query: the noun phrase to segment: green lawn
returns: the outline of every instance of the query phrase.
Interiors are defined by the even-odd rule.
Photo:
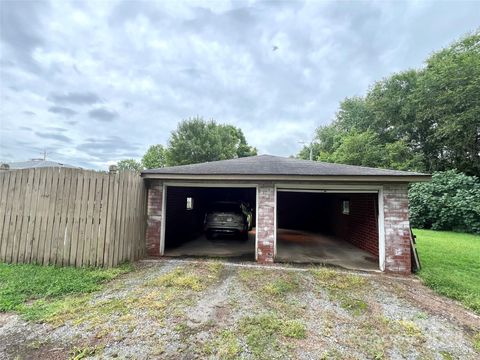
[[[417,229],[413,231],[417,238],[417,247],[422,267],[421,271],[418,274],[427,285],[439,293],[462,302],[466,306],[480,314],[480,236],[468,234],[442,231],[422,230]]]
[[[131,265],[126,265],[116,268],[107,269],[83,268],[43,266],[28,264],[20,264],[16,265],[0,263],[0,312],[12,311],[16,311],[29,317],[29,313],[30,306],[25,306],[26,303],[31,303],[33,299],[38,303],[60,299],[68,295],[82,294],[92,292],[101,288],[103,283],[112,279],[121,274],[131,270]]]

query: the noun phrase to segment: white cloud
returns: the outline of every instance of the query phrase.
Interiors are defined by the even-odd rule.
[[[394,71],[420,66],[429,54],[478,26],[479,4],[468,1],[459,6],[455,3],[418,1],[402,2],[196,2],[105,1],[77,2],[22,2],[2,2],[2,9],[8,16],[2,17],[0,49],[0,160],[22,160],[38,156],[46,148],[54,159],[76,165],[106,169],[109,164],[123,158],[140,156],[150,144],[167,142],[170,133],[183,118],[198,115],[233,124],[242,128],[249,142],[262,152],[288,156],[300,148],[299,140],[309,140],[316,126],[330,122],[339,103],[344,97],[363,94],[370,83]]]

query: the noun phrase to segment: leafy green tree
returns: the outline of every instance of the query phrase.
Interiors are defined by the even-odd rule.
[[[126,159],[118,162],[117,164],[119,171],[132,171],[139,172],[143,170],[142,165],[141,163],[133,159]]]
[[[327,159],[333,162],[363,166],[376,167],[381,166],[383,161],[383,152],[384,148],[380,142],[377,135],[370,131],[360,133],[352,132],[344,136],[338,146],[333,153],[329,155]]]
[[[480,29],[477,32],[458,41],[449,47],[435,53],[426,61],[427,65],[419,79],[419,83],[412,96],[412,101],[416,108],[416,118],[419,128],[426,132],[424,142],[420,145],[425,155],[427,170],[443,170],[453,168],[471,174],[480,175]]]
[[[169,146],[166,155],[168,165],[180,165],[235,158],[256,155],[256,149],[248,145],[241,129],[235,127],[231,125],[219,124],[212,120],[208,122],[201,118],[196,117],[181,122],[176,130],[172,133],[169,142]]]
[[[480,175],[480,30],[431,55],[426,61],[426,67],[419,70],[410,70],[394,74],[373,84],[364,97],[347,98],[340,103],[334,122],[318,129],[312,149],[316,159],[354,164],[373,164],[377,166],[398,169],[428,171],[444,170],[455,168],[470,175]],[[306,145],[297,156],[308,159],[310,147]],[[383,156],[379,156],[379,148],[384,150]],[[372,141],[370,148],[366,145],[366,141]],[[352,151],[361,151],[361,153],[349,153]]]
[[[480,233],[480,183],[477,177],[473,176],[468,176],[455,170],[451,170],[443,172],[435,172],[432,177],[432,181],[424,183],[416,183],[411,185],[409,191],[409,203],[410,221],[412,226],[422,228],[430,228],[436,230],[450,230],[477,233]]]
[[[144,155],[141,162],[145,169],[152,169],[164,167],[166,164],[166,152],[164,148],[161,144],[156,144],[158,145],[153,145],[149,147],[147,151]]]

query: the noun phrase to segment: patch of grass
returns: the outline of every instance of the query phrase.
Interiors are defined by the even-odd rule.
[[[283,297],[299,289],[299,277],[296,273],[287,271],[275,270],[268,271],[256,269],[240,269],[239,274],[240,278],[245,285],[268,297],[272,296]]]
[[[301,316],[305,310],[305,304],[299,304],[297,296],[292,296],[301,290],[301,278],[299,273],[290,271],[276,270],[267,271],[258,269],[241,269],[238,273],[243,284],[253,296],[258,298],[267,309],[279,313],[284,318],[296,318]]]
[[[184,269],[177,268],[173,271],[162,275],[156,279],[148,283],[148,286],[162,286],[175,288],[180,289],[190,289],[196,291],[200,291],[204,289],[204,285],[202,283],[202,279],[196,274],[186,273]]]
[[[218,279],[223,268],[222,264],[218,262],[214,262],[212,263],[202,264],[189,267],[178,268],[172,271],[162,275],[146,284],[146,286],[158,286],[171,287],[177,289],[187,289],[199,292],[207,288],[210,284]]]
[[[105,282],[113,279],[119,275],[132,270],[132,266],[127,264],[116,268],[105,269],[93,268],[83,268],[44,266],[29,264],[6,264],[0,263],[0,312],[12,311],[16,311],[28,317],[36,317],[28,312],[33,308],[25,305],[28,302],[39,300],[46,302],[62,298],[68,295],[75,295],[89,293],[99,290]],[[33,311],[40,311],[36,307]]]
[[[474,336],[473,337],[473,345],[476,351],[480,352],[480,333],[478,333]]]
[[[90,299],[90,295],[81,295],[79,296],[67,296],[51,300],[40,299],[27,304],[22,304],[17,307],[17,312],[21,313],[24,319],[39,322],[48,322],[54,325],[61,325],[66,320],[77,315],[79,309],[85,308],[85,307]]]
[[[306,328],[304,324],[297,320],[287,320],[281,319],[272,313],[270,313],[244,318],[239,322],[239,332],[244,335],[249,349],[256,358],[261,358],[270,355],[280,349],[279,337],[283,336],[287,338],[302,339],[306,337]]]
[[[480,236],[476,235],[460,233],[440,231],[424,230],[413,230],[417,238],[417,247],[422,267],[418,274],[425,284],[437,292],[441,294],[461,302],[478,314],[480,314],[480,273]]]
[[[241,351],[240,343],[236,336],[234,332],[230,330],[223,330],[219,335],[206,345],[205,350],[206,355],[215,355],[216,358],[221,359],[237,359]]]
[[[365,313],[368,309],[367,303],[363,300],[352,296],[352,293],[358,296],[361,291],[365,289],[368,282],[365,278],[356,275],[343,273],[334,269],[324,268],[315,268],[310,270],[316,281],[320,286],[328,291],[330,299],[339,303],[342,308],[349,311],[354,315],[360,315]]]
[[[306,327],[303,323],[298,320],[283,320],[280,324],[280,333],[286,337],[290,338],[299,339],[304,339],[306,336]]]
[[[356,275],[343,273],[334,269],[324,268],[315,268],[310,270],[314,277],[321,286],[329,290],[353,290],[362,288],[367,285],[367,281],[365,278]]]
[[[360,299],[356,299],[351,297],[346,296],[342,296],[339,300],[340,302],[340,306],[345,309],[351,312],[355,315],[360,315],[366,312],[368,308],[368,306],[366,302]]]
[[[333,350],[328,350],[322,353],[321,358],[320,356],[319,360],[340,360],[346,358],[336,349],[331,349]]]
[[[273,296],[282,296],[294,291],[298,289],[299,285],[295,278],[287,278],[281,277],[283,278],[278,278],[267,284],[263,287],[263,291],[267,294]]]

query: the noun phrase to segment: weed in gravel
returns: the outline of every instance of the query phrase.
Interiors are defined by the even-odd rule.
[[[479,352],[480,352],[480,332],[478,333],[477,334],[473,336],[473,345],[475,350]]]
[[[345,309],[349,311],[353,314],[357,316],[358,316],[366,312],[368,308],[368,306],[366,302],[362,300],[353,298],[348,296],[343,295],[339,297],[340,306]]]
[[[282,277],[283,278],[278,278],[263,287],[263,291],[267,294],[273,296],[283,296],[288,293],[298,290],[299,286],[298,282],[295,278],[289,277],[290,278]]]
[[[33,341],[27,345],[27,348],[37,350],[43,347],[48,342],[45,340],[35,340]]]
[[[296,318],[303,315],[305,308],[305,304],[300,304],[296,297],[290,296],[300,290],[300,277],[298,273],[283,271],[269,271],[254,269],[243,269],[238,272],[242,284],[251,292],[253,296],[258,297],[269,309],[279,313],[286,318]]]
[[[326,288],[330,290],[334,289],[343,290],[350,290],[359,289],[365,287],[368,283],[366,279],[360,276],[355,275],[351,274],[346,274],[333,269],[323,268],[315,268],[310,270],[314,277],[321,286]]]
[[[416,316],[417,319],[422,320],[427,320],[429,317],[430,316],[426,313],[424,312],[419,312]]]
[[[194,329],[186,324],[187,323],[181,322],[183,323],[178,323],[174,328],[174,329],[181,337],[185,337],[190,335],[194,333],[195,331],[195,329]]]
[[[151,355],[155,358],[161,358],[162,356],[165,352],[165,344],[159,340],[158,340],[155,344],[151,351]]]
[[[21,305],[22,309],[20,311],[25,319],[37,322],[47,322],[55,326],[59,326],[71,318],[75,317],[80,309],[85,308],[90,300],[92,295],[81,295],[79,296],[68,296],[58,300],[48,301],[41,299],[28,304]]]
[[[234,332],[230,330],[222,330],[219,335],[205,345],[204,352],[207,355],[213,355],[217,358],[222,359],[226,359],[228,360],[237,358],[241,351],[241,347],[239,341],[236,336]]]
[[[281,338],[282,336],[287,338],[302,339],[306,337],[306,328],[304,324],[297,320],[286,320],[278,318],[274,313],[268,313],[250,317],[246,317],[241,320],[239,324],[239,332],[244,335],[249,349],[256,358],[261,358],[265,356],[279,351]]]
[[[224,268],[224,264],[222,262],[212,261],[214,262],[209,262],[207,265],[208,270],[215,276],[216,275],[218,276]]]
[[[177,289],[186,289],[198,292],[202,291],[218,279],[223,268],[223,264],[216,262],[203,264],[198,264],[190,267],[178,268],[170,272],[163,274],[155,279],[146,283],[145,286],[152,287],[162,286],[167,288],[169,287]]]
[[[186,273],[184,269],[178,268],[171,272],[166,273],[151,281],[146,284],[146,286],[153,286],[151,287],[159,286],[170,287],[178,289],[189,289],[195,291],[201,291],[204,287],[202,283],[202,279],[196,274]]]
[[[96,355],[98,356],[103,350],[105,346],[93,346],[77,347],[75,346],[69,353],[70,357],[68,358],[71,360],[79,360]]]
[[[446,351],[440,351],[440,355],[441,355],[443,360],[454,360],[454,358],[451,353],[450,353]]]
[[[335,349],[324,351],[319,359],[320,360],[340,360],[345,358],[340,352],[339,350]]]
[[[422,332],[420,328],[412,321],[406,320],[399,320],[397,321],[400,326],[407,335],[413,337],[420,337],[422,336]]]
[[[297,320],[283,320],[280,325],[280,332],[285,336],[290,338],[301,339],[305,338],[306,336],[306,329],[305,324]]]

